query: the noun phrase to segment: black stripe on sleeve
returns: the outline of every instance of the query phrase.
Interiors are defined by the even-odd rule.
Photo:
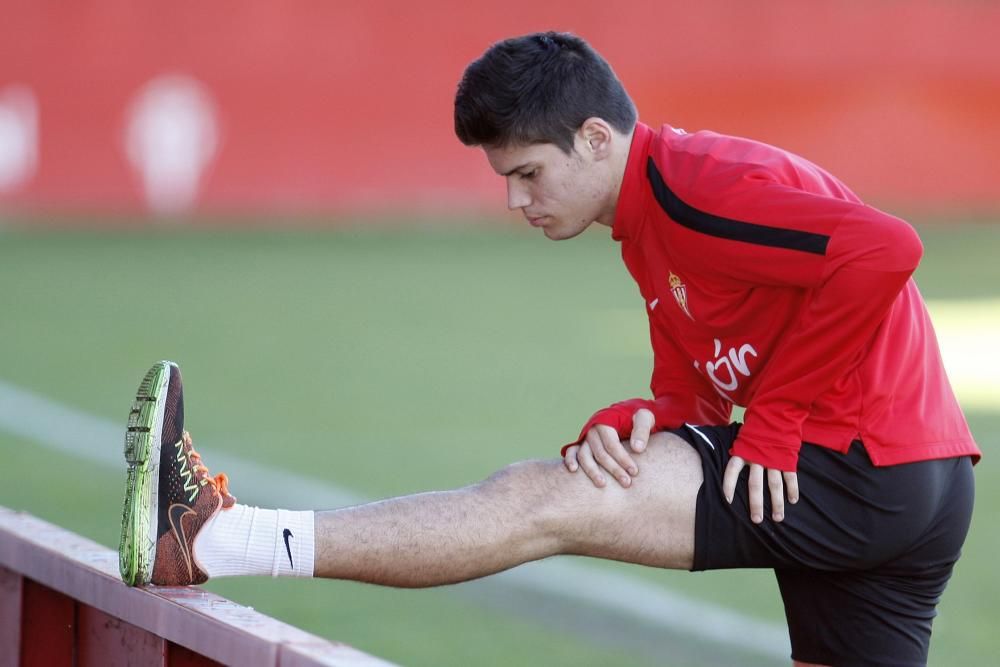
[[[769,226],[729,219],[711,214],[697,209],[684,202],[673,193],[665,183],[651,156],[647,163],[647,173],[656,200],[669,217],[678,223],[694,231],[716,237],[766,246],[806,252],[821,255],[825,255],[830,236],[821,234]]]

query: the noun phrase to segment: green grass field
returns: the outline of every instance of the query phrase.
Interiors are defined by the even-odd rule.
[[[354,226],[328,231],[123,230],[97,232],[0,230],[0,379],[106,420],[122,422],[139,379],[151,362],[165,357],[180,362],[185,377],[188,425],[209,465],[215,450],[336,484],[371,498],[466,484],[516,459],[554,456],[593,410],[617,399],[646,394],[650,364],[642,302],[607,235],[596,231],[559,245],[507,224],[392,230]],[[406,665],[699,665],[753,662],[707,651],[682,634],[653,638],[609,631],[552,622],[515,600],[495,601],[455,589],[399,591],[349,583],[257,580],[211,581],[209,588],[312,631]],[[1000,464],[992,450],[1000,435],[1000,399],[992,403],[988,386],[967,414],[987,458],[977,467],[978,499],[972,532],[936,624],[932,665],[985,665],[995,659],[1000,581],[993,566],[1000,541],[988,518],[1000,509]],[[124,470],[56,453],[0,430],[0,505],[23,509],[113,547],[117,545]],[[1000,226],[922,227],[927,252],[917,280],[931,304],[962,300],[974,312],[995,307],[1000,293]],[[678,573],[608,563],[602,567],[779,624],[783,618],[776,587],[769,572]],[[254,489],[231,483],[240,500],[254,502]]]

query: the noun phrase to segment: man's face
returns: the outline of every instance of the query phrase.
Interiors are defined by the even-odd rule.
[[[600,162],[595,160],[587,142],[578,134],[575,138],[575,149],[568,155],[554,144],[536,144],[505,147],[485,147],[484,151],[493,169],[507,180],[507,203],[510,210],[520,209],[530,225],[541,228],[548,239],[559,240],[571,238],[581,233],[594,221],[607,213],[607,176]]]

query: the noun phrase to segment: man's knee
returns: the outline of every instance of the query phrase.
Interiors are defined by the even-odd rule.
[[[645,451],[633,455],[640,470],[630,488],[623,488],[612,480],[603,488],[595,486],[582,470],[570,472],[560,459],[523,461],[511,464],[497,471],[481,483],[483,491],[500,496],[520,498],[529,507],[557,507],[563,504],[571,508],[579,507],[581,501],[590,505],[607,503],[611,506],[629,502],[633,497],[662,496],[677,493],[692,500],[703,482],[703,475],[700,457],[691,445],[673,433],[661,432],[652,435]],[[633,489],[640,489],[637,493],[629,494]]]
[[[569,472],[561,460],[536,460],[514,463],[498,471],[481,483],[481,490],[496,501],[516,504],[526,519],[539,520],[543,526],[562,525],[569,517],[578,522],[585,517],[588,522],[619,521],[626,516],[635,516],[635,512],[655,512],[663,518],[664,512],[683,516],[693,516],[697,493],[703,481],[700,457],[691,445],[673,433],[656,433],[651,438],[645,451],[634,456],[639,472],[627,489],[612,480],[605,487],[597,487],[583,471]]]
[[[477,495],[479,500],[493,508],[503,508],[502,514],[508,518],[506,527],[511,536],[512,544],[521,546],[528,545],[531,553],[553,555],[563,552],[565,541],[564,536],[566,521],[571,512],[572,502],[567,496],[566,484],[569,474],[559,460],[531,460],[511,464],[497,471],[481,482],[469,488]]]
[[[494,473],[478,485],[481,492],[493,499],[499,501],[516,503],[522,506],[524,511],[529,512],[535,509],[550,507],[565,493],[568,472],[559,460],[527,460],[508,465]]]

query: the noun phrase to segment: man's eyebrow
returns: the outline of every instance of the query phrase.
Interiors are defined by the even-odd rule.
[[[524,163],[504,173],[499,174],[504,177],[507,177],[527,167],[531,163]]]

